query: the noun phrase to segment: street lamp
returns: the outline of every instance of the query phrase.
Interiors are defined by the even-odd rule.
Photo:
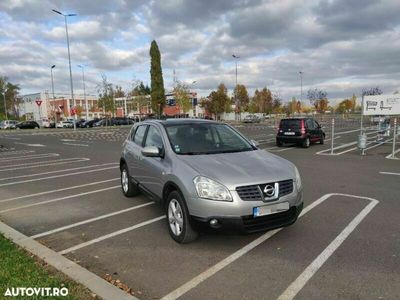
[[[51,76],[52,92],[53,98],[52,109],[54,116],[54,120],[56,120],[55,113],[55,109],[54,105],[55,99],[54,84],[53,75],[53,70],[56,66],[57,65],[52,65],[50,69],[51,71]]]
[[[8,120],[8,116],[7,111],[6,104],[5,89],[2,94],[3,94],[4,106],[4,108],[6,120]]]
[[[52,11],[60,15],[64,16],[66,32],[67,43],[68,55],[69,64],[70,80],[71,96],[73,104],[74,109],[75,107],[75,102],[73,90],[72,70],[71,65],[70,48],[69,41],[68,30],[67,17],[77,16],[75,15],[77,14],[64,14],[59,11],[53,9]],[[74,130],[76,130],[76,121],[77,117],[75,112],[74,117],[75,120],[74,125]],[[70,111],[69,102],[68,104],[68,108]]]
[[[196,117],[195,109],[194,104],[194,99],[192,96],[192,108],[193,116]],[[191,83],[192,88],[192,90],[197,81],[196,80]]]
[[[301,84],[301,97],[300,99],[302,103],[303,98],[302,100],[303,94],[303,73],[304,73],[303,71],[299,71]]]
[[[238,78],[237,66],[237,62],[240,57],[240,56],[233,54],[232,55],[232,56],[235,60],[235,76],[236,80],[234,93],[235,101],[235,105],[236,109],[238,108],[237,93],[237,86],[238,82],[237,78]],[[239,121],[240,119],[240,110],[239,112]]]
[[[78,67],[82,69],[83,86],[84,94],[84,99],[86,107],[85,106],[86,114],[86,120],[88,120],[88,102],[86,98],[85,84],[85,80],[84,67],[86,66],[82,65],[78,65]]]

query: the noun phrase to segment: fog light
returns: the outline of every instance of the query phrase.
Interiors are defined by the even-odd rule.
[[[211,219],[209,223],[211,227],[218,227],[218,220],[216,219]]]

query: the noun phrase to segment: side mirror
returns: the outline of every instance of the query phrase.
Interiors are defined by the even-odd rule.
[[[149,146],[144,148],[143,148],[141,152],[143,156],[148,157],[162,157],[161,152],[157,147],[153,146]]]
[[[254,147],[258,147],[259,146],[259,142],[258,142],[254,140],[249,141],[251,142],[251,143]]]

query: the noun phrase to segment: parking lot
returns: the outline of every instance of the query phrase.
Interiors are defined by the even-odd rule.
[[[182,245],[175,243],[169,236],[163,209],[143,195],[133,198],[123,197],[119,180],[119,160],[122,143],[129,131],[129,127],[69,130],[0,131],[0,190],[0,219],[4,223],[66,257],[108,281],[117,280],[131,288],[132,294],[141,299],[400,299],[400,237],[399,222],[400,160],[387,158],[393,148],[389,138],[384,142],[376,142],[374,130],[368,123],[369,140],[366,155],[361,156],[356,144],[359,126],[355,121],[336,124],[333,156],[331,152],[330,123],[325,124],[326,137],[324,145],[313,145],[307,149],[294,146],[276,147],[275,142],[275,128],[272,122],[263,124],[240,124],[234,125],[246,136],[259,142],[261,148],[290,160],[298,167],[302,176],[305,208],[297,222],[292,226],[259,234],[241,235],[203,234],[194,243]]]

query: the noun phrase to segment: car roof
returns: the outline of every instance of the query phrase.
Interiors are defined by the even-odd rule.
[[[152,119],[143,121],[143,123],[154,123],[161,124],[165,126],[181,125],[190,124],[221,124],[221,122],[217,122],[212,120],[201,119],[181,118],[173,118],[164,120]]]

